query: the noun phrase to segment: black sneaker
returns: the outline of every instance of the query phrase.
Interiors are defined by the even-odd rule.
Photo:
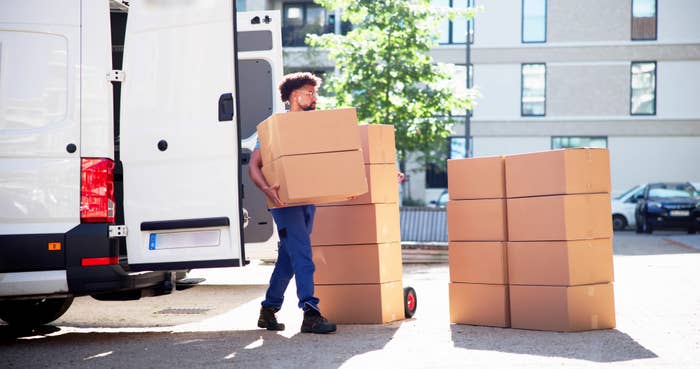
[[[258,323],[258,328],[264,328],[271,331],[282,331],[285,329],[285,325],[282,323],[278,323],[276,318],[275,313],[279,311],[279,308],[271,308],[261,307],[260,312]]]
[[[301,328],[301,332],[306,333],[315,333],[322,334],[331,333],[336,331],[336,324],[330,322],[325,318],[319,312],[314,309],[310,309],[304,313],[304,317]]]

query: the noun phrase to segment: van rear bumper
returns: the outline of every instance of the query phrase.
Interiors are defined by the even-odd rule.
[[[18,235],[0,235],[0,297],[64,294],[81,295],[101,294],[140,289],[158,286],[171,281],[171,274],[167,272],[130,272],[121,264],[112,265],[82,266],[82,259],[87,258],[119,257],[119,238],[109,238],[109,225],[105,223],[78,225],[64,234]],[[10,275],[10,279],[2,278]],[[48,278],[52,283],[46,283]]]

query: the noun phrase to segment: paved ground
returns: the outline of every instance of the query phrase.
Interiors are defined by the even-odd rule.
[[[99,302],[87,297],[77,299],[67,314],[54,324],[31,332],[17,332],[0,324],[0,368],[150,368],[354,368],[395,367],[412,368],[513,367],[552,368],[566,367],[619,368],[700,368],[700,267],[700,236],[669,232],[639,235],[627,231],[615,234],[615,282],[617,329],[577,333],[560,333],[455,325],[449,324],[447,298],[448,269],[446,264],[405,265],[404,285],[411,285],[418,291],[419,305],[415,319],[383,325],[341,325],[338,333],[327,336],[299,334],[301,316],[291,302],[279,314],[288,327],[287,332],[275,333],[255,329],[257,311],[271,268],[267,265],[258,265],[242,270],[219,269],[194,272],[209,279],[206,285],[166,296],[131,302]],[[294,288],[287,293],[289,303],[294,300]]]

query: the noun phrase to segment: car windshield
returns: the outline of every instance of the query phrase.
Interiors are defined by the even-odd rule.
[[[684,197],[688,198],[693,197],[694,193],[689,192],[681,190],[674,189],[654,188],[649,190],[649,197],[658,198],[671,198]]]
[[[636,185],[615,198],[617,200],[619,200],[625,197],[631,193],[639,190],[640,186],[638,185]]]

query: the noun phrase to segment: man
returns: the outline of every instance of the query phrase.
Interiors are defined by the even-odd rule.
[[[314,296],[314,288],[313,275],[315,268],[312,258],[310,239],[315,211],[315,205],[280,207],[285,205],[280,199],[277,192],[279,185],[270,186],[261,171],[262,162],[258,143],[251,156],[249,168],[250,177],[259,189],[278,207],[270,210],[277,226],[280,239],[278,256],[260,312],[258,327],[270,330],[284,330],[284,324],[278,323],[275,314],[282,306],[285,291],[293,275],[296,279],[297,292],[299,307],[303,309],[304,315],[301,332],[308,333],[330,333],[336,331],[336,324],[329,322],[322,316],[318,307],[319,299]],[[284,77],[279,87],[282,101],[289,104],[289,112],[315,111],[317,94],[322,80],[310,73],[294,73]]]

